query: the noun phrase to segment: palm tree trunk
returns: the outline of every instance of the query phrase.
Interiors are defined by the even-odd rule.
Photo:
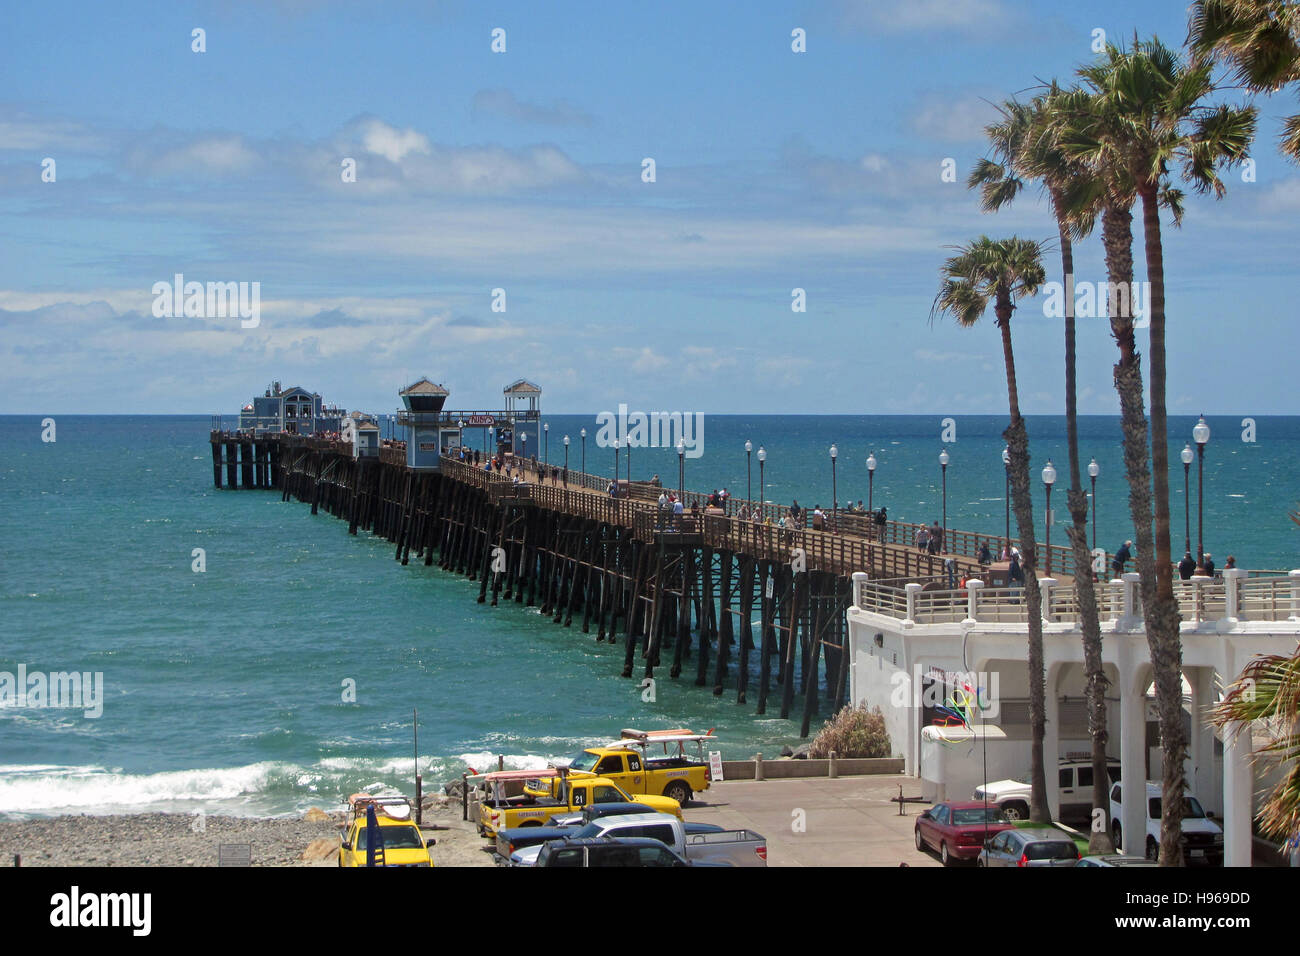
[[[1182,866],[1181,832],[1182,802],[1185,786],[1186,743],[1182,718],[1182,666],[1180,616],[1173,590],[1173,568],[1171,548],[1166,397],[1165,326],[1163,257],[1157,185],[1151,181],[1141,188],[1147,272],[1151,288],[1150,315],[1151,371],[1151,441],[1155,520],[1156,601],[1144,609],[1145,629],[1153,666],[1162,750],[1162,790],[1161,865]]]
[[[1092,807],[1102,811],[1101,826],[1092,825],[1089,841],[1089,854],[1114,853],[1109,818],[1108,734],[1105,693],[1109,684],[1103,665],[1099,615],[1087,537],[1087,497],[1082,488],[1078,436],[1076,350],[1076,327],[1073,297],[1067,292],[1065,307],[1066,415],[1070,478],[1067,503],[1072,522],[1066,530],[1071,543],[1075,568],[1075,587],[1080,611],[1093,777]],[[1060,213],[1062,198],[1056,190],[1052,196],[1057,218],[1064,280],[1069,291],[1073,274],[1072,242],[1065,218]]]
[[[1158,606],[1154,547],[1151,478],[1141,367],[1131,315],[1120,315],[1113,297],[1110,303],[1110,324],[1120,355],[1113,371],[1115,386],[1121,404],[1122,444],[1136,547],[1135,562],[1140,576],[1139,587],[1144,616],[1150,629],[1150,611]],[[1110,203],[1103,212],[1103,239],[1109,281],[1115,289],[1121,283],[1130,289],[1133,275],[1132,246],[1132,215],[1128,205]],[[1122,727],[1123,734],[1145,734],[1145,726],[1138,728]],[[1140,844],[1137,849],[1128,846],[1129,852],[1143,852]]]
[[[1010,413],[1010,424],[1003,434],[1009,451],[1011,491],[1020,539],[1028,622],[1028,670],[1030,697],[1031,750],[1030,781],[1031,785],[1030,820],[1037,822],[1050,822],[1051,816],[1047,799],[1046,774],[1043,751],[1045,732],[1045,673],[1042,628],[1041,597],[1036,571],[1035,533],[1030,485],[1027,430],[1020,412],[1010,324],[1013,307],[1008,290],[999,287],[995,308],[1003,345]]]

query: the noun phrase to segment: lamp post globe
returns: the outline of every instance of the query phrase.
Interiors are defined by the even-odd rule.
[[[837,524],[837,491],[836,468],[838,453],[838,449],[836,444],[831,444],[829,451],[832,467],[833,491],[833,524]]]
[[[764,448],[760,446],[757,452],[757,456],[760,468],[760,497],[759,501],[761,509],[765,500],[764,493],[764,466],[767,455]]]
[[[945,447],[941,452],[939,456],[939,461],[941,466],[942,486],[942,536],[941,540],[946,544],[946,469],[950,461],[950,457]]]
[[[584,474],[585,472],[585,440],[587,436],[587,431],[584,427],[580,429],[581,447],[581,469]]]
[[[1195,455],[1188,442],[1180,454],[1180,458],[1184,467],[1185,541],[1185,552],[1190,554],[1191,550],[1190,537],[1190,502],[1189,479],[1190,467]]]
[[[751,441],[747,440],[744,446],[747,458],[747,489],[746,500],[752,503],[752,469],[751,465],[752,459],[751,455],[753,447]]]
[[[868,508],[869,512],[874,512],[873,503],[874,475],[878,462],[872,451],[869,455],[866,461],[866,465],[869,475],[869,495]]]
[[[1004,538],[1008,551],[1010,548],[1009,522],[1010,506],[1009,483],[1009,469],[1010,461],[1009,448],[1004,446],[1001,457],[1004,464],[1005,490],[1004,496],[1005,506],[1005,534]]]

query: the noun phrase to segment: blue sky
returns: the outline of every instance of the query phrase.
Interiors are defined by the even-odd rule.
[[[1055,237],[1045,205],[1030,193],[1012,211],[984,216],[971,192],[939,177],[944,158],[956,160],[959,181],[985,149],[981,131],[997,102],[1088,61],[1095,28],[1115,40],[1154,33],[1177,45],[1187,32],[1184,2],[1063,4],[984,0],[829,0],[798,3],[283,3],[25,4],[5,11],[0,119],[0,412],[230,412],[273,379],[307,385],[352,408],[391,409],[400,384],[426,374],[451,388],[453,405],[483,407],[521,375],[542,385],[544,409],[585,413],[618,406],[728,413],[1006,413],[1005,383],[996,329],[927,322],[940,264],[951,246],[983,233]],[[1277,155],[1276,134],[1293,96],[1262,100],[1255,183],[1232,180],[1224,202],[1192,199],[1182,230],[1166,229],[1171,412],[1291,414],[1300,172]],[[261,283],[261,325],[242,329],[237,318],[154,318],[152,285],[179,272],[188,280]],[[1028,301],[1014,323],[1024,410],[1051,414],[1063,409],[1061,328]],[[1111,371],[1115,350],[1102,320],[1080,320],[1080,410],[1116,413]],[[1105,278],[1096,239],[1077,249],[1078,278]],[[806,30],[807,53],[791,52],[792,29]],[[356,159],[357,182],[341,182],[342,159]],[[807,312],[791,312],[793,288],[806,290]],[[206,53],[191,51],[193,28],[206,30]],[[492,29],[506,30],[506,52],[491,51]],[[642,182],[643,158],[655,159],[656,182]],[[56,181],[41,181],[44,158],[56,160]],[[494,288],[505,289],[506,311],[492,311]]]

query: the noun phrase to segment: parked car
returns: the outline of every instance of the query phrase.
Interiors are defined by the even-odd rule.
[[[932,848],[938,851],[944,866],[949,866],[960,860],[974,860],[979,854],[986,840],[996,833],[1012,828],[996,805],[972,802],[939,803],[918,816],[914,828],[916,848],[920,851]]]
[[[570,777],[566,768],[559,771],[543,771],[525,783],[523,792],[516,796],[506,796],[493,786],[493,779],[498,774],[486,774],[483,778],[488,790],[479,801],[479,830],[484,836],[494,839],[497,830],[528,825],[540,825],[551,816],[576,812],[590,805],[606,803],[640,803],[657,812],[665,812],[681,818],[681,806],[677,799],[647,794],[634,800],[613,781],[600,776],[583,775]],[[550,796],[535,796],[545,792]]]
[[[984,867],[1074,867],[1078,862],[1080,856],[1077,846],[1069,834],[1053,827],[1029,827],[1020,829],[1008,829],[991,838],[979,852],[978,865]]]
[[[715,745],[717,739],[710,734],[695,734],[688,730],[648,731],[624,729],[621,739],[607,746],[586,748],[568,761],[567,768],[572,775],[591,774],[608,777],[633,798],[658,794],[675,799],[684,807],[691,799],[693,794],[709,789],[710,773],[704,745]],[[547,790],[529,791],[536,796],[550,796]]]
[[[1204,861],[1214,865],[1222,865],[1224,857],[1223,833],[1221,827],[1210,818],[1194,795],[1187,789],[1184,798],[1182,829],[1182,841],[1184,857],[1186,861]],[[1146,835],[1142,848],[1147,858],[1154,861],[1158,858],[1162,812],[1162,786],[1160,782],[1148,781],[1145,788],[1147,803]],[[1116,783],[1110,791],[1110,808],[1113,842],[1132,856],[1139,846],[1124,844],[1121,822],[1122,818],[1122,784]]]
[[[601,809],[606,806],[625,807],[639,807],[635,804],[617,804],[613,805],[598,805],[586,808],[582,816],[576,817],[567,815],[559,819],[573,821],[566,824],[537,827],[526,826],[498,831],[496,839],[496,850],[499,862],[512,866],[512,857],[519,851],[542,844],[551,840],[574,836],[593,822],[602,818],[638,814],[658,815],[647,807],[641,806],[632,812],[601,813]],[[683,826],[686,834],[721,832],[724,828],[716,824],[684,821]],[[583,835],[599,835],[600,830],[596,829]]]
[[[1058,767],[1058,784],[1060,803],[1060,815],[1062,819],[1086,819],[1091,816],[1093,775],[1091,761],[1072,757],[1061,758]],[[1031,788],[1027,776],[1023,779],[1007,779],[985,784],[974,791],[973,799],[982,802],[986,799],[991,803],[996,803],[1011,821],[1028,820]],[[1120,764],[1116,761],[1107,763],[1108,777],[1113,784],[1121,779]]]
[[[1148,867],[1158,865],[1145,857],[1129,856],[1117,854],[1088,856],[1079,860],[1077,867],[1110,867],[1114,868],[1131,867]]]
[[[657,839],[692,864],[706,861],[731,866],[766,866],[766,841],[762,836],[749,830],[724,830],[720,828],[692,832],[678,819],[668,814],[650,813],[600,818],[569,834],[562,835],[561,840],[578,840],[601,837]],[[511,866],[532,866],[539,859],[542,849],[555,841],[516,850],[510,856]]]
[[[682,867],[694,865],[714,865],[706,863],[693,865],[678,855],[658,840],[643,838],[615,839],[607,837],[556,840],[542,846],[536,867]]]

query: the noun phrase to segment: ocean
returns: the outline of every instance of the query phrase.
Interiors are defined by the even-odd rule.
[[[694,685],[691,667],[675,682],[664,667],[654,703],[643,701],[637,681],[620,678],[622,651],[515,604],[478,605],[477,585],[458,575],[394,561],[392,546],[268,491],[214,489],[208,439],[210,416],[66,416],[55,416],[55,442],[43,441],[40,416],[0,416],[0,673],[77,671],[103,674],[102,715],[88,718],[82,710],[0,706],[0,815],[155,811],[273,815],[337,807],[348,794],[362,789],[411,788],[417,761],[428,791],[472,768],[537,767],[631,727],[715,729],[725,759],[738,759],[798,743],[798,721],[754,716],[754,692],[745,707]],[[941,519],[940,450],[947,447],[947,526],[1000,535],[1005,515],[1002,417],[959,416],[946,444],[940,416],[705,416],[703,458],[685,460],[687,488],[759,493],[759,464],[746,469],[745,440],[767,451],[762,483],[767,500],[830,508],[833,483],[829,446],[838,447],[834,483],[841,505],[868,497],[867,454],[877,455],[873,502],[899,521]],[[1232,553],[1242,568],[1287,569],[1295,565],[1298,529],[1287,517],[1300,499],[1300,417],[1261,417],[1249,435],[1240,417],[1212,417],[1204,484],[1205,546],[1221,564]],[[1098,545],[1111,550],[1130,536],[1117,417],[1081,419],[1081,454],[1098,460]],[[551,463],[564,464],[563,434],[570,434],[569,464],[580,466],[579,427],[587,427],[587,470],[613,473],[614,450],[595,447],[596,416],[549,416]],[[1059,472],[1052,503],[1063,523],[1068,472],[1062,416],[1028,419],[1034,476],[1049,457]],[[1194,418],[1173,417],[1170,422],[1175,553],[1183,547],[1183,478],[1177,454],[1190,439]],[[676,485],[678,459],[671,447],[633,450],[632,475]],[[1191,470],[1191,544],[1197,546],[1197,468]],[[418,759],[412,743],[412,708],[419,710]],[[1035,520],[1044,521],[1042,485],[1036,483]],[[203,549],[206,570],[193,570],[197,548]]]

